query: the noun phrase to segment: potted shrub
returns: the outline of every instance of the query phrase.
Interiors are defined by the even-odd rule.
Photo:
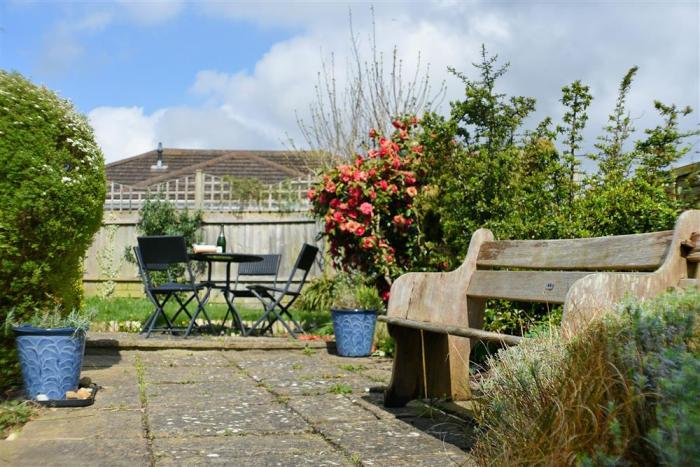
[[[85,346],[85,337],[93,311],[73,311],[65,316],[59,307],[36,313],[27,322],[16,322],[12,311],[8,316],[5,328],[11,327],[15,335],[16,345],[21,367],[26,397],[32,400],[65,400],[67,391],[74,391],[78,388]]]
[[[333,289],[334,295],[331,310],[334,332],[336,340],[337,351],[339,355],[349,357],[358,357],[371,355],[377,312],[383,308],[383,303],[376,288],[368,284],[366,278],[358,274],[339,274]]]

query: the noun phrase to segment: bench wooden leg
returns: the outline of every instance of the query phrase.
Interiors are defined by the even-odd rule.
[[[385,393],[384,402],[385,407],[402,407],[411,400],[424,396],[430,398],[442,398],[459,400],[469,398],[469,339],[459,338],[443,334],[428,332],[423,332],[423,342],[421,342],[421,331],[398,326],[389,325],[388,329],[396,344],[391,381]],[[423,369],[423,347],[425,351],[426,373]]]
[[[403,327],[388,325],[388,331],[395,343],[392,377],[389,385],[384,395],[384,406],[389,407],[403,407],[411,400],[417,398],[419,394],[419,385],[422,369],[420,350],[420,331]]]

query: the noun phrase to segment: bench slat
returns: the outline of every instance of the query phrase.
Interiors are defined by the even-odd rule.
[[[501,342],[510,345],[518,345],[523,339],[523,337],[486,331],[479,329],[423,322],[400,318],[390,317],[379,315],[376,319],[390,324],[438,333],[489,341]]]
[[[468,296],[530,302],[542,302],[559,304],[564,302],[566,294],[573,283],[577,280],[591,273],[588,272],[525,271],[509,271],[477,270],[472,277],[467,292]]]
[[[477,261],[477,268],[507,268],[546,269],[580,271],[649,271],[657,269],[663,262],[672,239],[673,231],[663,231],[650,233],[581,239],[543,240],[518,240],[486,242],[481,247]]]

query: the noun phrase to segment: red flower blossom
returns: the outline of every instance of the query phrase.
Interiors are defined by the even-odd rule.
[[[365,202],[361,204],[359,208],[362,213],[367,216],[372,216],[373,214],[373,205],[367,202]]]
[[[336,189],[336,184],[330,180],[325,183],[325,191],[329,192],[330,193],[335,193]]]
[[[316,190],[313,188],[309,188],[309,189],[307,192],[307,196],[309,200],[313,201],[315,198],[317,194]]]

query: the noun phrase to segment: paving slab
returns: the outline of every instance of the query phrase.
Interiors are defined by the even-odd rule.
[[[133,364],[134,360],[134,352],[120,351],[117,349],[93,349],[87,348],[83,360],[83,368],[93,368],[108,367],[127,364]]]
[[[156,439],[153,448],[157,466],[224,465],[266,466],[347,466],[352,465],[348,459],[318,435],[308,434],[299,435],[275,435],[257,436],[253,435],[218,437],[182,438],[172,438]]]
[[[67,412],[50,411],[38,419],[27,423],[18,434],[18,439],[22,440],[33,441],[38,445],[47,440],[93,440],[91,444],[99,444],[94,440],[115,439],[138,439],[144,437],[142,426],[142,414],[140,410],[102,410],[86,408],[81,411],[76,410]]]
[[[234,402],[202,407],[184,406],[175,407],[161,406],[149,406],[149,421],[151,432],[155,437],[212,436],[230,435],[249,433],[298,433],[309,432],[313,429],[298,415],[283,404],[277,403],[270,405],[249,404],[233,401]]]
[[[236,379],[225,384],[207,383],[175,384],[147,384],[146,393],[150,407],[165,406],[173,407],[187,405],[197,408],[209,405],[221,405],[237,403],[254,404],[272,404],[276,399],[274,395],[253,381]]]
[[[150,384],[161,383],[183,384],[199,382],[216,383],[224,383],[233,378],[240,377],[238,369],[231,367],[199,366],[198,367],[186,366],[181,367],[177,366],[173,367],[157,366],[145,366],[144,374],[146,382]]]
[[[298,413],[313,425],[324,423],[332,423],[365,420],[377,420],[377,418],[373,413],[354,403],[349,398],[344,395],[336,394],[326,394],[317,396],[298,396],[289,398],[287,405]]]
[[[141,363],[147,366],[172,367],[201,367],[205,366],[212,367],[231,366],[231,361],[224,357],[224,351],[218,350],[198,350],[176,349],[168,349],[170,350],[150,351],[137,351]]]
[[[348,453],[357,455],[365,462],[381,463],[383,465],[401,465],[403,459],[409,457],[416,459],[427,456],[443,456],[447,455],[463,457],[464,453],[453,445],[441,441],[429,435],[414,429],[408,425],[396,420],[378,420],[318,425],[317,430],[328,440]]]
[[[96,395],[93,407],[98,408],[140,408],[139,388],[136,370],[134,366],[124,364],[110,367],[93,367],[83,368],[81,375],[91,378],[92,382],[98,385],[99,389]]]
[[[113,467],[149,466],[149,457],[146,439],[102,439],[98,441],[73,440],[62,439],[58,440],[43,440],[39,443],[35,440],[17,440],[0,442],[0,466],[26,467],[81,466],[86,465],[102,467]]]

